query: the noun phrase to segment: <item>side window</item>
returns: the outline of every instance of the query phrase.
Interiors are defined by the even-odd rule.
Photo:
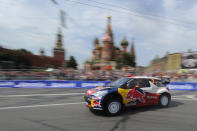
[[[137,85],[139,85],[141,89],[142,88],[150,87],[150,83],[148,82],[151,80],[147,79],[137,79]]]
[[[143,87],[150,87],[150,85],[149,81],[152,81],[148,79],[143,79]]]
[[[127,89],[131,89],[135,87],[137,85],[141,86],[139,87],[142,88],[150,87],[150,85],[149,81],[150,81],[152,80],[146,79],[135,79],[133,80],[128,82],[127,85]]]
[[[157,80],[155,80],[155,85],[158,87],[165,87],[165,85],[161,82],[163,81]]]
[[[127,84],[127,89],[131,89],[135,87],[137,84],[137,80],[135,78],[134,80],[128,81]]]

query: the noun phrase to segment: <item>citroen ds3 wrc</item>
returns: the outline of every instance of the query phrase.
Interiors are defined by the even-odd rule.
[[[110,115],[116,115],[120,112],[123,107],[132,106],[137,106],[137,107],[149,105],[158,105],[162,107],[167,107],[170,103],[171,99],[171,95],[168,88],[166,86],[167,83],[158,78],[150,77],[138,76],[134,76],[136,77],[124,77],[112,82],[104,87],[98,87],[88,90],[85,95],[84,98],[86,102],[87,108],[88,106],[90,110],[102,110],[106,113]]]

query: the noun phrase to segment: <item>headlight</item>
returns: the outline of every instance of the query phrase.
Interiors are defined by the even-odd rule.
[[[99,96],[103,96],[108,93],[107,92],[107,91],[99,91],[92,94],[92,95],[97,97]]]

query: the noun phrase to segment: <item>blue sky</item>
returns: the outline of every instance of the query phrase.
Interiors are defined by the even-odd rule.
[[[49,0],[0,0],[0,45],[4,47],[15,49],[24,48],[31,51],[36,54],[39,54],[40,48],[44,48],[47,55],[52,56],[52,50],[55,45],[56,35],[60,23],[59,18],[59,9],[64,9],[67,13],[67,28],[63,29],[64,41],[64,46],[66,50],[66,55],[67,59],[71,55],[75,56],[80,66],[85,60],[90,59],[93,46],[93,41],[95,37],[98,37],[100,41],[105,31],[107,19],[108,14],[112,16],[112,28],[114,35],[116,45],[119,46],[123,37],[126,36],[129,42],[134,38],[137,58],[137,65],[147,66],[152,59],[157,55],[164,56],[167,51],[171,53],[187,51],[189,49],[196,50],[197,32],[197,2],[194,0],[132,0],[94,0],[96,1],[115,5],[139,12],[140,14],[129,12],[122,9],[118,9],[107,5],[100,5],[90,0],[57,0],[60,6],[56,6]],[[112,9],[112,10],[103,9],[82,5],[70,1],[76,1]],[[147,19],[146,16],[150,17],[150,15],[159,16],[157,19]],[[116,10],[120,11],[122,12],[111,11]]]

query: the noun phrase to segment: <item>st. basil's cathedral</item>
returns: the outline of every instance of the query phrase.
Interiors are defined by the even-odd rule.
[[[105,68],[111,69],[115,69],[117,63],[116,62],[117,60],[121,58],[124,53],[127,53],[131,55],[134,59],[135,62],[135,55],[134,42],[132,39],[131,47],[129,52],[127,52],[127,48],[129,44],[129,43],[126,38],[126,37],[123,38],[120,44],[122,48],[121,49],[114,44],[113,31],[112,33],[111,22],[111,18],[109,15],[107,18],[107,26],[106,31],[101,39],[103,44],[102,46],[98,38],[95,38],[94,43],[94,47],[92,53],[92,58],[84,64],[84,68],[88,70],[92,70],[107,69]]]

